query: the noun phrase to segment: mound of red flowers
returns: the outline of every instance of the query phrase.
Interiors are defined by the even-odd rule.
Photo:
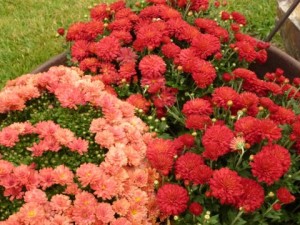
[[[175,224],[264,224],[295,223],[299,220],[299,214],[300,146],[300,91],[300,79],[289,80],[280,68],[275,71],[269,71],[262,79],[247,68],[250,63],[266,63],[269,44],[258,40],[243,32],[245,26],[249,23],[241,13],[228,11],[226,1],[216,1],[200,0],[184,1],[148,0],[129,7],[122,1],[109,4],[99,4],[90,10],[90,21],[74,23],[67,31],[66,38],[70,45],[70,63],[77,66],[86,73],[93,75],[93,80],[101,80],[105,85],[106,90],[136,107],[136,114],[148,124],[151,131],[157,132],[157,137],[148,143],[146,155],[151,165],[162,176],[156,181],[157,189],[157,202],[161,215],[157,222],[173,220]]]

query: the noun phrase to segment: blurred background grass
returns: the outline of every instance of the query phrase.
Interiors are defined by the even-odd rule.
[[[88,8],[100,2],[97,0],[10,0],[0,0],[0,88],[4,85],[7,80],[12,79],[23,74],[28,73],[42,63],[46,61],[50,58],[64,51],[64,40],[62,37],[56,38],[56,32],[59,27],[67,28],[72,23],[79,21],[85,20],[89,13]],[[276,9],[276,0],[227,0],[229,9],[233,11],[238,11],[243,13],[248,19],[248,32],[258,38],[264,39],[275,25]],[[271,42],[280,47],[282,46],[279,34]],[[111,0],[104,2],[111,2]]]

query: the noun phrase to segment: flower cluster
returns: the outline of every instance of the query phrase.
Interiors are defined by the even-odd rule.
[[[93,119],[89,126],[89,130],[94,137],[94,141],[98,144],[98,150],[104,151],[104,157],[100,157],[96,163],[91,163],[88,152],[93,150],[89,145],[89,141],[76,137],[70,129],[64,128],[50,120],[46,121],[42,120],[32,125],[31,121],[35,111],[22,121],[12,123],[0,130],[0,140],[2,158],[0,162],[0,186],[4,192],[2,197],[9,197],[10,201],[17,199],[23,202],[17,212],[11,216],[7,215],[8,210],[2,215],[10,217],[3,224],[90,224],[94,223],[107,224],[150,224],[158,215],[158,208],[152,204],[155,200],[154,191],[154,180],[158,178],[157,173],[149,167],[145,159],[147,144],[152,138],[153,133],[148,133],[148,127],[138,118],[134,114],[134,107],[127,103],[104,91],[104,84],[98,80],[93,80],[91,76],[84,76],[79,70],[65,67],[53,67],[48,72],[35,75],[26,75],[9,82],[1,93],[4,98],[9,94],[13,98],[17,96],[26,96],[27,102],[47,92],[52,93],[59,103],[61,107],[70,109],[76,116],[80,116],[79,108],[88,103],[96,110],[101,110],[102,116]],[[70,149],[70,154],[78,154],[87,161],[76,167],[70,168],[62,164],[54,167],[45,167],[41,161],[52,159],[47,158],[47,151],[59,153]],[[10,151],[25,138],[36,134],[39,141],[27,148],[32,154],[32,163],[28,164],[20,162],[7,160]],[[10,110],[23,111],[27,109],[26,102],[18,107],[12,108],[13,103],[16,107],[18,102],[7,102],[6,105]],[[31,92],[10,92],[10,90],[19,90],[23,87],[38,91],[35,96],[28,94]],[[9,123],[8,113],[4,123]]]

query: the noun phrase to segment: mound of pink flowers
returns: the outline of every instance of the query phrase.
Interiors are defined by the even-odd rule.
[[[116,98],[104,90],[103,82],[84,75],[79,69],[62,67],[52,67],[48,72],[35,75],[28,74],[9,82],[0,93],[2,127],[9,119],[14,113],[29,114],[22,120],[14,122],[0,129],[0,142],[2,158],[0,160],[0,175],[1,199],[7,198],[11,201],[21,201],[20,207],[15,209],[15,212],[0,224],[12,225],[69,224],[121,224],[152,224],[158,215],[157,207],[153,204],[155,200],[154,191],[154,181],[158,176],[145,160],[145,156],[148,142],[152,140],[153,134],[148,132],[148,128],[143,121],[134,115],[134,107],[127,103]],[[29,110],[32,101],[40,99],[45,93],[52,94],[57,100],[61,108],[71,110],[77,118],[85,115],[80,114],[79,107],[89,104],[92,110],[102,112],[102,117],[93,118],[88,130],[95,140],[87,140],[77,136],[69,129],[63,128],[57,123],[51,120],[44,121],[41,117],[38,123],[31,122],[36,109]],[[45,160],[51,160],[46,153],[59,154],[64,151],[68,151],[70,155],[75,154],[87,159],[77,167],[71,168],[63,164],[50,167],[43,165]],[[15,149],[22,141],[27,140],[34,135],[37,140],[25,149],[29,154],[29,164],[18,161],[11,160],[10,154],[17,154]],[[90,142],[99,145],[97,149],[102,151],[103,157],[98,157],[97,163],[89,163]],[[2,207],[1,216],[7,216]],[[46,110],[51,110],[52,105],[48,105]],[[15,120],[20,117],[16,116]]]

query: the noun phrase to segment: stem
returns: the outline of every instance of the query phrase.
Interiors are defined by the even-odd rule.
[[[274,205],[280,200],[277,200],[272,204],[270,206],[263,215],[263,217],[267,214],[273,209],[273,205]]]
[[[243,210],[241,210],[234,219],[230,225],[233,225],[238,221],[236,220],[240,220],[239,219],[243,213]]]
[[[242,152],[240,155],[239,159],[236,165],[236,168],[238,168],[238,167],[242,161],[243,156],[245,152],[243,147],[241,148]]]
[[[168,217],[167,221],[167,225],[171,225],[170,220]]]

